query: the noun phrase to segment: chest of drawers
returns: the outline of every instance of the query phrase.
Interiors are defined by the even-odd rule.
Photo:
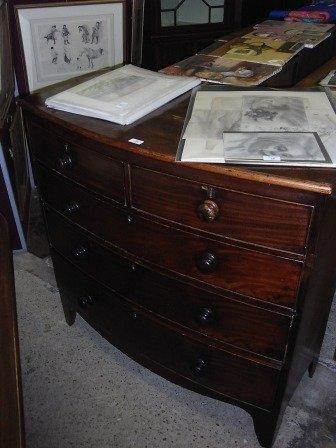
[[[54,266],[66,320],[72,325],[77,312],[110,342],[137,361],[162,376],[194,391],[240,406],[252,415],[261,446],[271,447],[285,407],[306,370],[312,375],[319,352],[334,290],[336,261],[334,175],[330,170],[300,170],[262,171],[205,165],[187,165],[173,162],[189,96],[179,99],[135,124],[125,128],[97,120],[49,110],[44,107],[44,98],[55,92],[55,87],[23,100],[22,104],[35,175],[42,201]],[[141,148],[128,142],[134,136],[146,142]]]

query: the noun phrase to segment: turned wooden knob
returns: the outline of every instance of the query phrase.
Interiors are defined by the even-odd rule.
[[[72,168],[74,163],[73,156],[72,158],[70,154],[63,154],[58,160],[58,167],[63,170]]]
[[[73,201],[65,205],[64,210],[67,214],[74,214],[79,211],[79,204],[77,202]]]
[[[202,308],[197,314],[196,318],[199,324],[200,324],[204,326],[210,325],[213,323],[215,319],[215,315],[214,311],[210,308]]]
[[[201,205],[200,204],[197,210],[197,213],[200,219],[210,222],[214,221],[217,217],[219,213],[219,208],[216,202],[210,199],[206,199]]]
[[[198,359],[197,359],[193,367],[194,372],[199,375],[200,375],[204,374],[208,364],[204,359],[200,358]]]
[[[203,273],[213,273],[217,269],[219,262],[217,255],[211,252],[207,251],[197,255],[196,260],[196,265],[199,271]]]
[[[73,257],[77,259],[80,259],[87,255],[88,251],[89,250],[85,247],[81,245],[81,246],[76,247],[72,252]]]
[[[77,302],[80,308],[86,308],[94,304],[95,303],[95,299],[92,296],[88,295],[87,296],[81,297],[78,298]]]

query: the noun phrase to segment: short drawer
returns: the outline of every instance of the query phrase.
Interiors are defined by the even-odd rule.
[[[132,275],[132,269],[133,263],[126,258],[119,256],[95,240],[91,235],[72,225],[58,214],[45,207],[45,214],[48,231],[48,235],[51,246],[83,271],[110,287],[119,294],[127,295],[130,288],[130,284]]]
[[[38,177],[40,190],[44,200],[56,210],[67,214],[72,221],[106,241],[141,259],[204,283],[220,288],[287,307],[293,307],[296,300],[302,268],[302,263],[282,257],[247,249],[194,235],[135,215],[130,216],[124,211],[97,199],[86,191],[51,174],[43,168],[40,168]]]
[[[97,193],[122,204],[125,204],[124,179],[124,170],[123,163],[99,154],[70,142],[65,141],[43,129],[31,122],[28,123],[30,142],[30,147],[34,158],[49,168],[57,171],[64,176],[79,183],[85,187],[91,189]]]
[[[54,248],[84,271],[130,300],[163,317],[206,336],[258,354],[282,361],[284,359],[291,320],[289,316],[271,312],[258,307],[252,306],[218,295],[159,274],[138,264],[134,264],[125,258],[118,256],[97,242],[85,232],[81,232],[71,226],[56,213],[46,210],[46,214],[50,241]]]
[[[132,187],[132,207],[162,218],[218,235],[296,253],[303,254],[306,250],[308,236],[313,207],[224,189],[216,187],[211,188],[203,184],[160,173],[137,167],[132,167],[131,175]]]
[[[162,320],[148,315],[137,308],[125,303],[112,293],[87,278],[60,257],[55,254],[53,258],[57,278],[62,279],[58,286],[62,295],[72,302],[77,304],[77,309],[82,316],[117,347],[136,359],[141,359],[146,366],[146,360],[156,363],[162,374],[162,368],[166,369],[191,382],[199,384],[220,394],[267,409],[271,408],[273,404],[279,379],[280,371],[269,366],[256,363],[222,350],[216,349],[177,331],[175,327],[164,324]],[[155,371],[151,362],[151,369]]]

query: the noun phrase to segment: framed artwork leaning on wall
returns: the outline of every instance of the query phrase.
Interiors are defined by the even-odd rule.
[[[112,67],[122,64],[125,60],[125,39],[126,0],[111,0],[109,1],[91,1],[87,2],[16,5],[14,9],[22,62],[21,66],[16,68],[18,78],[23,78],[29,93],[49,85],[74,77],[108,67]]]

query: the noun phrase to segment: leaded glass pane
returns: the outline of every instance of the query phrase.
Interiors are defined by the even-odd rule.
[[[205,24],[209,23],[209,7],[201,0],[185,0],[183,4],[178,8],[177,13],[177,25],[186,25],[201,24]]]
[[[210,22],[213,23],[218,23],[223,22],[224,18],[224,8],[211,8]]]
[[[225,0],[206,0],[207,3],[211,6],[224,6]]]
[[[174,16],[174,12],[172,11],[167,11],[165,12],[161,12],[161,26],[164,27],[174,26],[175,25]]]
[[[175,9],[180,2],[180,0],[161,0],[161,9]]]

